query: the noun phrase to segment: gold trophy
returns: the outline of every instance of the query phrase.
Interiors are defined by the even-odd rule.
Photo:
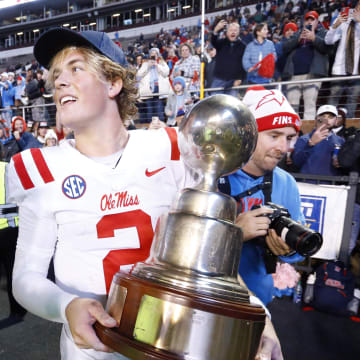
[[[254,359],[265,323],[265,313],[262,307],[250,303],[248,290],[238,275],[242,243],[242,230],[234,224],[237,213],[237,205],[234,199],[217,191],[217,181],[219,177],[238,169],[248,160],[255,147],[257,139],[257,126],[254,118],[248,109],[240,100],[228,95],[214,95],[197,103],[182,121],[179,131],[179,147],[183,160],[199,177],[198,186],[182,190],[169,213],[162,216],[155,234],[149,258],[145,262],[137,263],[130,273],[119,271],[113,278],[106,309],[117,321],[119,326],[111,329],[103,327],[97,323],[95,327],[98,335],[103,342],[116,351],[134,360],[147,359],[218,360],[250,360]]]

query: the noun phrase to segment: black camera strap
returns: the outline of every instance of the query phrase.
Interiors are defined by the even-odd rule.
[[[230,195],[239,203],[242,198],[249,196],[261,190],[263,192],[265,200],[265,204],[271,201],[272,185],[273,175],[273,171],[270,171],[264,174],[262,183],[258,184],[251,188],[236,195],[231,195],[231,187],[230,182],[227,176],[221,177],[218,182],[218,187],[220,191],[226,194]],[[276,271],[277,256],[273,254],[267,246],[266,246],[264,238],[256,238],[255,241],[260,241],[264,247],[264,251],[263,255],[265,267],[268,274],[275,273]]]
[[[265,172],[262,183],[258,184],[251,188],[236,195],[231,195],[231,188],[230,182],[227,176],[220,178],[218,184],[219,191],[228,195],[230,195],[238,202],[243,198],[251,195],[261,190],[264,193],[265,203],[271,202],[272,184],[273,175],[273,171],[270,171],[266,173]]]

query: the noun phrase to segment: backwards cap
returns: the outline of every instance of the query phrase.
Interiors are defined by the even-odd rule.
[[[253,86],[248,89],[243,99],[243,103],[248,106],[249,109],[254,116],[256,120],[259,132],[266,130],[292,126],[299,132],[301,123],[299,117],[280,90],[268,90],[260,86]]]
[[[77,32],[64,28],[54,28],[44,33],[37,41],[34,47],[34,56],[39,63],[46,68],[49,69],[52,58],[61,50],[68,46],[83,46],[91,48],[115,62],[127,68],[127,61],[121,48],[111,40],[109,36],[104,32],[90,31]]]

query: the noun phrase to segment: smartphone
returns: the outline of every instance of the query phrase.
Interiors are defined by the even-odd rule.
[[[350,8],[350,9],[348,13],[348,19],[351,19],[349,20],[353,19],[353,16],[354,8]]]
[[[350,7],[346,7],[342,9],[341,14],[343,16],[349,16]]]
[[[306,25],[306,29],[312,31],[312,25]]]
[[[150,56],[150,60],[154,60],[155,61],[156,60],[156,56]]]

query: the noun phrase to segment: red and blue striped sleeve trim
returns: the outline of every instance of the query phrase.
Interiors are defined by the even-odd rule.
[[[48,183],[54,181],[54,178],[51,173],[47,165],[42,153],[40,149],[36,148],[29,150],[32,156],[37,169],[40,175],[44,182],[44,183]],[[19,153],[15,155],[14,154],[13,158],[15,169],[17,174],[24,189],[28,190],[35,187],[34,183],[33,183],[25,166],[21,153]]]

